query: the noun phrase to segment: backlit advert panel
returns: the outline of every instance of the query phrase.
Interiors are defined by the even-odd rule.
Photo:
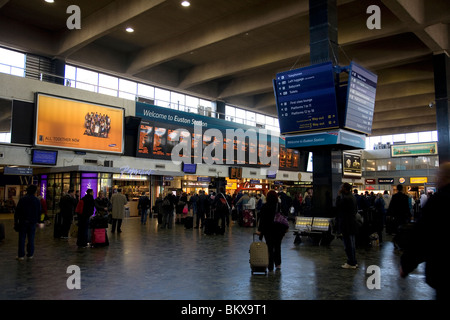
[[[37,96],[37,106],[36,129],[35,145],[43,146],[98,151],[116,153],[122,153],[123,149],[123,141],[124,109],[109,107],[73,100],[39,94]]]

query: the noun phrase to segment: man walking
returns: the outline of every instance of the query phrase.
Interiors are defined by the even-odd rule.
[[[128,203],[126,196],[122,193],[122,189],[119,188],[116,193],[112,195],[111,199],[112,211],[112,232],[113,234],[116,230],[116,225],[117,227],[117,232],[119,233],[123,232],[121,230],[122,221],[125,215],[125,210],[124,206]]]
[[[357,206],[356,200],[351,192],[351,185],[348,183],[344,183],[339,191],[339,194],[336,201],[337,213],[338,231],[342,234],[345,252],[347,256],[347,262],[341,267],[347,269],[356,269],[357,267],[356,253],[355,236],[357,232],[357,224],[356,220]]]
[[[35,195],[38,187],[34,185],[29,185],[26,190],[26,195],[19,200],[14,216],[14,228],[19,234],[19,240],[17,260],[24,260],[25,254],[25,242],[28,237],[27,248],[27,256],[29,259],[33,258],[34,252],[34,244],[36,225],[40,218],[41,210],[40,201]]]

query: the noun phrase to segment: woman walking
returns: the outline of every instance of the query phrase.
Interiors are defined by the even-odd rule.
[[[269,252],[269,263],[268,270],[273,272],[275,264],[275,269],[281,269],[281,243],[284,236],[288,229],[288,226],[278,223],[274,221],[276,213],[280,210],[278,202],[278,195],[274,190],[268,192],[266,198],[266,202],[262,207],[260,213],[260,222],[257,233],[261,241],[264,236]]]

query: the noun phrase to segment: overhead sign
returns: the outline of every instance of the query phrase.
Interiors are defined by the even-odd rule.
[[[355,133],[340,129],[337,130],[305,134],[286,136],[285,140],[286,142],[286,148],[299,148],[335,145],[340,144],[352,148],[365,149],[365,135]]]
[[[394,184],[394,178],[379,178],[378,180],[378,184]]]
[[[328,62],[289,71],[278,73],[275,80],[273,80],[273,84],[277,107],[280,130],[281,134],[296,133],[335,128],[339,127],[333,67],[332,63]]]
[[[5,167],[4,168],[4,175],[20,175],[29,176],[33,175],[33,168],[17,167],[11,167],[7,166]]]
[[[120,108],[109,107],[75,100],[41,94],[37,94],[36,101],[37,107],[35,145],[40,146],[64,148],[117,153],[122,153],[123,143],[124,110]]]
[[[413,184],[424,184],[428,182],[428,178],[426,177],[411,177],[410,179],[410,183]]]
[[[347,92],[347,101],[344,128],[350,129],[367,134],[371,134],[375,102],[375,100],[377,81],[378,76],[355,63],[351,61],[349,73]]]
[[[436,155],[438,154],[437,147],[437,142],[431,142],[429,143],[406,144],[395,144],[391,146],[391,157],[417,156],[425,156]]]

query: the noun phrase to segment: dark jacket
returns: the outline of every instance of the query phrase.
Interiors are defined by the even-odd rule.
[[[103,215],[106,215],[108,212],[106,211],[105,210],[106,207],[108,211],[112,210],[111,209],[111,204],[108,198],[104,197],[102,198],[98,197],[94,200],[94,204],[96,211],[96,213]]]
[[[449,211],[448,202],[450,198],[450,184],[441,189],[428,199],[423,211],[422,219],[417,222],[413,231],[412,239],[408,246],[404,249],[404,252],[401,257],[401,265],[404,273],[407,274],[417,268],[418,264],[425,262],[426,266],[425,272],[426,276],[426,282],[432,287],[438,290],[440,289],[446,292],[450,285],[450,279],[448,276],[448,227],[447,218]]]
[[[409,199],[407,195],[401,192],[398,192],[392,196],[388,209],[387,215],[393,217],[397,220],[398,224],[402,224],[407,222],[411,215],[411,213],[409,205]]]
[[[174,206],[176,201],[176,197],[172,194],[168,194],[163,200],[162,207],[163,213],[167,214],[168,213],[173,213]],[[169,200],[167,205],[165,204],[167,201],[165,200]]]
[[[89,220],[89,218],[93,215],[95,206],[93,196],[91,195],[86,194],[82,199],[83,201],[83,210],[81,216],[80,214],[80,219],[85,220]]]
[[[59,203],[60,211],[61,215],[65,217],[72,218],[73,216],[76,205],[76,199],[68,194],[65,194],[61,199]]]
[[[336,201],[337,217],[337,226],[338,232],[347,235],[354,235],[357,233],[358,229],[356,218],[357,210],[357,203],[355,197],[350,193],[348,194],[342,194],[338,196]]]
[[[150,206],[150,198],[145,195],[141,195],[138,202],[138,209],[143,210],[147,210]]]
[[[271,203],[266,203],[261,207],[260,216],[260,222],[258,228],[259,233],[260,231],[260,240],[263,236],[270,239],[276,237],[282,238],[285,234],[288,229],[286,227],[278,223],[274,223],[275,214],[279,211],[279,205]]]
[[[216,210],[217,213],[224,214],[229,213],[231,207],[227,198],[224,194],[220,193],[218,193],[215,197],[212,205]],[[224,203],[219,199],[226,199],[224,200],[228,203]]]
[[[19,202],[18,202],[14,216],[15,225],[22,226],[26,224],[36,224],[40,220],[41,210],[40,200],[32,194],[26,194],[24,197],[20,198]]]

